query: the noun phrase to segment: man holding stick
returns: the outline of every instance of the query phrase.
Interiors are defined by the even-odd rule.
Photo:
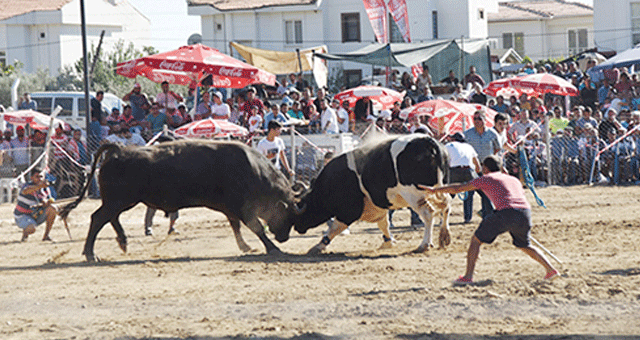
[[[512,236],[513,244],[542,265],[546,271],[545,280],[551,280],[559,276],[559,272],[555,269],[544,255],[535,247],[530,244],[531,214],[531,207],[526,199],[522,185],[518,179],[502,172],[502,166],[500,158],[495,155],[490,155],[483,160],[482,167],[483,176],[477,178],[465,184],[452,184],[439,187],[429,187],[421,185],[419,187],[429,193],[444,193],[455,194],[466,191],[481,190],[487,195],[495,207],[495,211],[485,217],[475,232],[471,240],[467,255],[467,264],[466,273],[454,281],[454,285],[464,285],[473,283],[473,275],[481,244],[486,243],[491,244],[496,238],[500,234],[508,231]]]

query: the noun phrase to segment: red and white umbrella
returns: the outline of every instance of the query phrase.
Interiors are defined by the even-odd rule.
[[[174,131],[175,134],[190,138],[202,138],[225,137],[229,136],[240,137],[248,135],[248,130],[241,126],[229,122],[225,120],[221,120],[209,118],[208,119],[198,120],[182,126],[175,130]]]
[[[524,91],[526,90],[530,90],[537,94],[541,95],[547,93],[566,96],[574,96],[578,95],[578,89],[566,80],[552,74],[546,73],[538,73],[536,74],[527,75],[517,78],[514,82],[516,87]]]
[[[464,132],[464,130],[473,127],[473,115],[475,111],[480,110],[484,111],[486,115],[486,127],[492,127],[495,116],[497,112],[483,105],[477,104],[462,103],[448,100],[437,99],[422,102],[402,110],[399,116],[404,119],[413,116],[429,116],[428,126],[434,131],[437,131],[439,135],[448,135],[457,132]]]
[[[248,64],[201,44],[180,47],[179,49],[118,63],[115,73],[130,78],[134,78],[138,76],[144,76],[155,82],[160,83],[164,81],[174,84],[184,85],[197,84],[207,75],[212,75],[213,87],[230,88],[242,88],[248,85],[263,83],[271,85],[275,85],[275,75]]]
[[[5,121],[14,125],[23,126],[30,126],[31,128],[43,131],[48,129],[51,122],[51,117],[42,113],[30,109],[28,110],[9,111],[2,114]],[[71,126],[67,123],[59,119],[55,118],[54,119],[53,127],[56,128],[60,124],[62,124],[64,130],[70,130]]]
[[[522,88],[516,86],[519,77],[509,77],[511,78],[506,78],[495,80],[489,83],[483,91],[486,94],[496,97],[500,95],[507,98],[514,96],[519,97],[523,92],[529,95],[533,93],[534,91],[530,89]]]
[[[378,86],[361,86],[352,88],[339,93],[334,96],[334,99],[338,99],[342,102],[346,100],[353,107],[358,99],[365,97],[369,97],[371,100],[380,105],[380,109],[388,109],[393,107],[394,102],[398,101],[402,102],[405,95],[405,91],[401,92],[398,92],[394,90]]]

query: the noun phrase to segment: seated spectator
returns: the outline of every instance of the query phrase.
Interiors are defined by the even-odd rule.
[[[120,125],[114,125],[110,132],[110,133],[104,140],[103,138],[103,143],[109,143],[114,144],[118,143],[121,144],[126,145],[126,140],[123,136],[123,130],[122,130]]]
[[[276,104],[272,104],[269,111],[264,117],[263,129],[267,130],[267,127],[270,121],[275,119],[275,120],[284,125],[288,120],[286,116],[280,112],[280,107]]]
[[[305,117],[300,107],[300,103],[299,101],[295,101],[292,105],[290,110],[286,113],[292,118],[298,119],[302,120],[305,120]]]
[[[165,124],[169,125],[167,117],[164,113],[160,112],[160,107],[157,103],[153,103],[151,107],[150,112],[145,119],[152,134],[157,134],[163,130]]]
[[[253,106],[255,107],[252,107],[247,118],[246,125],[250,133],[258,133],[262,132],[261,128],[263,119],[259,112],[259,107],[257,106]]]
[[[321,129],[320,120],[320,116],[316,109],[314,105],[310,105],[309,107],[308,105],[309,127],[309,132],[312,133],[319,133]]]
[[[210,100],[210,93],[205,91],[202,95],[202,99],[198,104],[197,108],[196,108],[194,120],[200,120],[209,118],[212,114],[212,107],[213,103]]]
[[[214,119],[229,120],[231,111],[229,105],[223,102],[222,98],[222,94],[219,92],[215,92],[213,98],[214,102],[211,107],[212,117]]]
[[[115,108],[112,108],[111,114],[107,116],[107,123],[111,126],[112,126],[118,123],[119,120],[121,119],[120,110],[118,107],[113,107]]]
[[[405,71],[402,75],[401,79],[401,83],[403,90],[409,91],[413,91],[415,88],[415,84],[412,77],[409,73]],[[428,71],[426,71],[427,73],[428,75]]]
[[[125,145],[130,146],[128,145],[139,146],[145,146],[146,142],[139,133],[135,133],[127,129],[124,129],[123,132],[122,136],[125,140]]]
[[[508,113],[510,108],[509,107],[504,101],[504,97],[501,95],[496,96],[496,101],[495,105],[489,107],[497,112],[505,113]]]

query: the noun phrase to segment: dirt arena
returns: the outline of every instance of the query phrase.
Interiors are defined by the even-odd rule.
[[[13,222],[11,205],[0,205],[0,302],[0,339],[256,339],[638,339],[640,335],[640,187],[579,187],[538,189],[549,209],[534,207],[532,235],[563,261],[562,277],[552,282],[543,282],[544,269],[511,245],[509,235],[501,235],[493,245],[483,246],[475,277],[482,285],[452,288],[451,281],[464,271],[467,244],[480,218],[475,216],[472,224],[462,224],[462,201],[455,199],[452,217],[452,244],[446,249],[434,249],[425,254],[409,254],[419,243],[423,233],[408,227],[409,213],[405,209],[394,216],[395,249],[377,250],[383,239],[374,224],[352,225],[350,235],[337,237],[323,256],[304,256],[305,252],[319,241],[325,225],[312,230],[306,235],[292,234],[291,240],[278,246],[289,255],[268,256],[259,240],[245,227],[242,235],[257,252],[241,255],[224,216],[205,209],[183,210],[176,226],[181,234],[167,237],[168,219],[158,213],[154,222],[154,237],[144,237],[142,223],[145,207],[139,206],[120,217],[129,238],[128,254],[121,253],[110,225],[101,231],[95,250],[104,262],[88,265],[81,254],[91,214],[101,202],[89,199],[71,214],[72,242],[58,221],[51,235],[56,243],[41,242],[43,226],[25,243],[19,243],[20,232]],[[476,211],[480,203],[476,195]]]

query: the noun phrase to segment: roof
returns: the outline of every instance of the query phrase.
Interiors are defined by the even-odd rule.
[[[188,0],[188,6],[209,5],[220,11],[249,10],[254,10],[269,7],[285,6],[308,5],[316,3],[319,0]]]
[[[551,19],[557,17],[593,16],[593,7],[576,2],[560,0],[523,0],[525,1],[499,2],[498,13],[489,13],[488,17],[488,21],[503,21]]]
[[[73,0],[0,0],[0,20],[4,20],[16,16],[38,11],[56,11],[61,9],[65,5],[71,2]]]

